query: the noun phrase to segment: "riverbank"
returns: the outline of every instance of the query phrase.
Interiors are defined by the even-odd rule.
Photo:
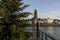
[[[53,27],[57,26],[60,27],[60,24],[52,24],[44,23],[40,23],[40,26],[55,26]]]

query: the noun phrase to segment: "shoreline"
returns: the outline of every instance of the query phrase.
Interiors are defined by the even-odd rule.
[[[60,24],[51,24],[43,23],[38,24],[41,26],[59,26],[60,28]]]

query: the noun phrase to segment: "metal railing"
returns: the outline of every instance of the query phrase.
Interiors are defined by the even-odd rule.
[[[33,35],[37,37],[34,39],[32,40],[36,40],[35,39],[38,40],[56,40],[54,37],[40,30],[39,29],[38,35],[35,31],[35,34],[33,31]],[[38,30],[36,29],[26,29],[28,30],[32,30],[30,31],[34,30]]]
[[[40,30],[39,30],[39,22],[37,21],[37,26],[36,26],[36,30],[37,32],[36,33],[37,33],[37,40],[41,39],[40,40],[56,40],[56,39]],[[40,35],[40,36],[39,35]],[[39,37],[40,37],[40,38]]]
[[[39,29],[40,33],[40,40],[57,40],[55,38],[45,33],[40,30]]]
[[[35,37],[36,35],[35,39],[32,38],[32,40],[56,40],[55,38],[50,35],[49,35],[45,32],[41,31],[39,28],[39,23],[37,21],[36,29],[28,29],[26,30],[30,30],[33,31],[34,30],[33,34]]]

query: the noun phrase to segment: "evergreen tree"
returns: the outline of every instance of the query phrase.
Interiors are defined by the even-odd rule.
[[[28,20],[24,20],[26,19],[23,19],[28,17],[30,13],[28,12],[24,12],[23,10],[30,5],[23,5],[25,4],[21,1],[23,0],[1,0],[0,3],[0,40],[27,40],[27,35],[29,39],[30,35],[32,34],[28,32],[25,32],[24,29],[28,26],[30,26]]]

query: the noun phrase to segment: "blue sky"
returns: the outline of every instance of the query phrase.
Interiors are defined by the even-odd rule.
[[[38,13],[38,17],[41,18],[52,18],[56,19],[54,18],[60,19],[60,0],[24,0],[22,1],[26,4],[27,4],[31,5],[26,9],[24,10],[27,11],[34,13],[34,10],[37,9]],[[30,15],[30,17],[31,17],[31,16]]]

